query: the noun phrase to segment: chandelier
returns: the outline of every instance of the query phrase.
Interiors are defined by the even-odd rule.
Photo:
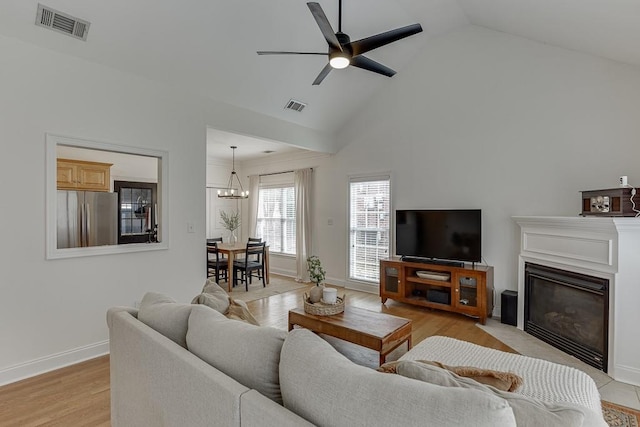
[[[219,198],[234,199],[246,199],[249,195],[249,191],[244,191],[244,190],[235,170],[235,150],[238,146],[233,146],[229,147],[233,150],[232,159],[232,170],[226,190],[218,190],[217,194]],[[236,188],[235,189],[233,185],[234,181],[234,176],[240,190],[239,193]]]

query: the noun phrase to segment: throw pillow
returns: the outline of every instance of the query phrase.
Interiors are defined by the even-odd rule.
[[[210,308],[202,305],[194,305],[189,320],[186,340],[188,349],[195,355],[245,386],[255,389],[262,394],[278,403],[282,403],[279,381],[279,371],[280,353],[286,335],[285,331],[269,327],[261,327],[228,319]]]
[[[258,326],[260,325],[248,309],[245,302],[240,300],[235,300],[228,295],[226,291],[222,288],[212,279],[208,279],[203,288],[202,292],[192,300],[192,304],[201,304],[210,307],[226,316],[227,318],[246,322]]]
[[[212,279],[208,279],[205,284],[200,294],[195,297],[192,301],[192,304],[204,304],[223,314],[229,309],[229,297],[226,291],[222,288]]]
[[[386,375],[369,368],[355,364],[339,353],[328,343],[307,329],[294,329],[288,334],[282,349],[280,364],[280,384],[285,407],[316,425],[344,427],[394,426],[398,425],[413,426],[423,425],[442,426],[515,426],[513,412],[505,400],[490,394],[474,390],[442,387],[409,379],[398,375]]]
[[[138,320],[185,348],[186,346],[186,336],[188,324],[188,319],[192,308],[192,304],[178,303],[169,297],[159,293],[149,292],[144,295],[138,311]]]
[[[470,378],[482,384],[489,385],[503,391],[515,392],[521,386],[523,382],[521,377],[513,373],[466,366],[448,366],[439,362],[422,360],[415,360],[414,362],[433,365],[457,374],[458,376]],[[396,373],[396,366],[398,361],[386,363],[380,366],[377,370],[386,373]]]
[[[464,378],[437,366],[411,361],[399,361],[396,366],[396,372],[400,375],[410,378],[446,387],[471,389],[481,391],[505,399],[513,410],[517,425],[521,427],[560,426],[582,426],[584,421],[586,408],[579,408],[573,405],[553,404],[547,403],[513,393],[499,390],[479,383],[469,378]]]

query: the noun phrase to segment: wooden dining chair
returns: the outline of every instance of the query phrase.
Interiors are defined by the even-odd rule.
[[[228,271],[229,267],[228,263],[228,259],[222,257],[222,255],[218,249],[218,241],[212,241],[211,243],[207,242],[207,277],[215,276],[216,280],[216,283],[220,283],[221,274],[225,281],[229,280],[228,279]]]
[[[211,238],[207,239],[207,245],[211,244],[212,243],[216,243],[218,244],[223,243],[223,237],[214,237],[216,238]],[[220,258],[226,258],[226,256],[222,253],[220,253]]]
[[[262,242],[262,238],[255,238],[249,237],[247,241],[251,243]],[[256,257],[258,256],[253,256],[253,259],[250,259],[250,261],[259,262],[260,260]],[[251,284],[251,281],[250,282]]]
[[[248,292],[248,286],[251,282],[251,278],[254,273],[261,279],[264,287],[266,287],[265,274],[265,242],[249,242],[248,240],[246,247],[246,256],[242,259],[234,261],[234,286],[237,286],[238,281],[245,283],[245,287]]]

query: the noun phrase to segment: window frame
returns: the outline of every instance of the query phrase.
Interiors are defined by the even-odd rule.
[[[379,286],[380,281],[380,277],[376,279],[370,279],[355,277],[352,273],[352,229],[351,225],[352,211],[352,202],[351,198],[352,184],[361,182],[388,181],[389,188],[388,193],[388,243],[386,249],[386,257],[378,257],[378,260],[391,256],[393,236],[393,221],[392,214],[393,210],[392,173],[384,173],[353,175],[348,176],[347,185],[347,219],[346,223],[347,235],[347,255],[346,276],[348,281],[352,282],[363,283],[369,285],[375,285]],[[377,270],[379,276],[379,267]]]
[[[293,183],[277,183],[279,184],[260,185],[258,196],[258,213],[260,210],[260,206],[262,199],[261,194],[263,190],[291,188],[294,193],[293,200],[293,206],[294,212],[296,211],[295,198],[295,187]],[[259,237],[266,241],[269,246],[269,253],[287,257],[297,257],[297,244],[296,247],[296,251],[292,253],[280,251],[276,251],[272,242],[271,242],[263,236],[257,233],[259,226],[260,217],[256,214],[256,237]],[[286,235],[285,231],[286,229],[285,225],[287,221],[292,221],[285,218],[280,218],[281,226],[281,248],[285,246],[284,241]],[[294,240],[297,236],[297,223],[295,215],[292,220],[294,224]],[[279,201],[283,202],[282,197]]]
[[[45,133],[45,175],[46,179],[45,192],[46,225],[45,230],[46,251],[45,258],[49,260],[90,256],[138,252],[168,249],[170,232],[169,227],[169,209],[168,204],[169,196],[168,192],[169,184],[169,151],[121,145]],[[59,145],[144,156],[158,158],[158,196],[159,216],[158,220],[159,228],[159,242],[149,243],[141,243],[57,249],[57,153],[55,148]]]

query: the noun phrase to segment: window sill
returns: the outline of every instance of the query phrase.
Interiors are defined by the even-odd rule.
[[[269,252],[269,256],[274,256],[284,258],[288,258],[295,259],[296,257],[296,255],[289,254],[278,252]]]
[[[349,282],[363,285],[374,286],[379,286],[380,281],[378,280],[368,280],[349,277],[348,280]]]
[[[165,241],[158,243],[140,243],[120,245],[109,245],[89,247],[72,248],[62,249],[53,249],[47,252],[47,259],[60,259],[102,255],[141,252],[148,251],[163,250],[168,249],[168,245]]]

